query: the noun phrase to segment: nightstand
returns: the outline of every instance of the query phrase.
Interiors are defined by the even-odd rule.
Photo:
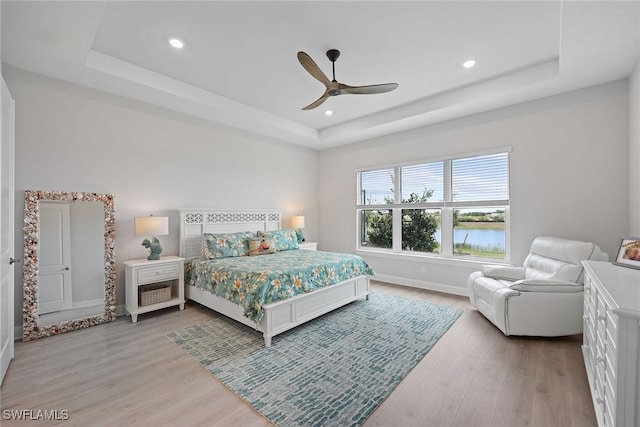
[[[144,313],[172,306],[179,305],[180,310],[184,310],[184,258],[173,256],[166,256],[156,260],[139,259],[125,262],[126,312],[131,315],[132,322],[136,324],[138,314]]]
[[[317,247],[318,243],[316,242],[300,242],[299,245],[299,249],[315,251],[317,250]]]

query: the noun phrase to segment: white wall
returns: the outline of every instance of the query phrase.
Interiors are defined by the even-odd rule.
[[[553,235],[595,242],[610,254],[615,253],[619,238],[629,232],[628,86],[625,80],[552,97],[360,143],[320,152],[319,165],[321,249],[354,252],[356,245],[356,229],[355,208],[356,192],[355,169],[404,162],[420,161],[511,146],[511,254],[513,263],[522,263],[533,237],[540,235]],[[378,273],[388,278],[401,278],[403,283],[455,292],[464,293],[466,276],[478,266],[461,263],[441,263],[422,258],[416,261],[403,261],[364,255]]]
[[[640,237],[640,61],[639,61],[629,79],[629,152],[630,190],[629,194],[630,204],[629,210],[630,220],[630,235]]]
[[[178,255],[179,248],[178,208],[265,208],[282,210],[285,228],[291,216],[300,213],[306,216],[305,233],[309,241],[318,239],[317,200],[317,155],[315,151],[248,134],[53,79],[5,66],[3,72],[16,104],[16,253],[20,253],[23,239],[22,222],[24,207],[23,190],[30,189],[110,193],[115,195],[117,280],[117,304],[124,304],[124,288],[123,261],[146,257],[148,252],[141,244],[142,239],[134,236],[133,217],[150,215],[169,215],[170,235],[160,238],[166,255]],[[22,287],[22,272],[16,269],[16,325],[21,325]]]

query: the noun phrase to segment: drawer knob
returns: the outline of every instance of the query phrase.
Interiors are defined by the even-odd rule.
[[[600,397],[598,397],[597,399],[596,397],[596,401],[599,405],[600,404],[604,405],[604,399]]]

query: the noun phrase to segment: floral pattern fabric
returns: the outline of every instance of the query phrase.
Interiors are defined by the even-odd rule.
[[[212,293],[242,306],[244,310],[244,315],[257,323],[262,318],[264,305],[306,293],[362,275],[375,275],[374,270],[358,255],[302,250],[290,250],[257,257],[238,257],[219,259],[197,259],[192,261],[187,276],[188,284]]]
[[[203,251],[205,258],[212,259],[218,259],[222,258],[243,256],[247,255],[249,249],[248,244],[248,240],[256,236],[251,232],[240,232],[236,233],[221,234],[203,233]]]
[[[297,231],[290,229],[284,229],[282,230],[278,230],[263,232],[259,232],[258,234],[260,237],[271,238],[275,239],[275,245],[277,251],[283,251],[295,249],[299,249]]]

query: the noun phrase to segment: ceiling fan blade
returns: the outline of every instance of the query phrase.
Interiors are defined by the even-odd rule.
[[[312,59],[309,55],[304,52],[300,51],[297,55],[299,61],[305,70],[315,78],[322,83],[327,87],[329,87],[330,83],[329,79],[327,77]]]
[[[338,86],[342,94],[376,94],[388,92],[395,90],[399,86],[398,83],[389,83],[372,85],[362,86],[351,86],[344,84],[340,83]]]
[[[308,110],[313,109],[319,106],[326,101],[326,99],[330,96],[326,90],[325,93],[318,99],[312,103],[301,109],[304,110]]]

